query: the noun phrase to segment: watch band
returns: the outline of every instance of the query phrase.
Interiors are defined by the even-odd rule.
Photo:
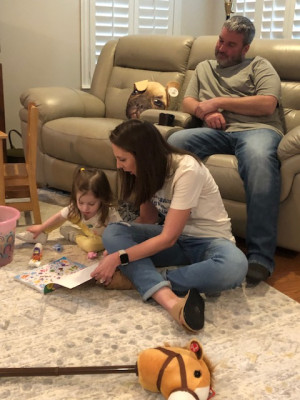
[[[125,250],[119,250],[120,264],[120,265],[124,266],[129,264],[129,259],[128,255]]]

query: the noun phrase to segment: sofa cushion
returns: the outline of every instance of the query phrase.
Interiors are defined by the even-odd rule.
[[[194,38],[190,36],[168,36],[146,35],[129,35],[119,39],[116,49],[115,56],[115,65],[121,67],[126,68],[156,71],[163,72],[178,72],[185,73],[192,44],[193,44]]]
[[[41,156],[43,163],[43,175],[49,187],[52,187],[66,191],[71,192],[73,177],[77,165],[71,162],[67,162],[45,154],[42,154]],[[106,169],[102,168],[102,170],[106,175],[109,181],[113,193],[118,194],[118,175],[116,170]]]
[[[122,121],[120,120],[105,118],[101,119],[97,118],[84,118],[70,117],[49,121],[44,125],[41,138],[41,146],[42,152],[52,157],[76,164],[94,167],[98,168],[116,170],[116,165],[109,139],[110,132]]]
[[[246,56],[253,57],[257,55],[262,56],[268,60],[273,66],[276,70],[280,77],[282,81],[299,81],[299,61],[300,52],[299,41],[292,39],[278,39],[274,40],[264,39],[254,39]]]
[[[243,182],[238,172],[238,165],[236,157],[232,155],[222,154],[216,154],[211,156],[204,160],[205,165],[206,165],[212,174],[222,194],[222,197],[229,200],[245,203],[245,193],[244,189]]]
[[[294,128],[300,125],[300,82],[291,82],[283,81],[281,85],[282,91],[282,102],[284,110],[285,131],[288,132]]]

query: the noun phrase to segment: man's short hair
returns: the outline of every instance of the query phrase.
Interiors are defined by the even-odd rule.
[[[253,23],[247,18],[243,16],[235,15],[237,16],[233,16],[229,19],[224,22],[223,27],[224,28],[231,32],[235,32],[243,34],[244,38],[243,43],[244,41],[244,45],[250,45],[255,35],[255,28]]]

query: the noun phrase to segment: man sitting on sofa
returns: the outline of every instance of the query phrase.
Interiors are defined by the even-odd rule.
[[[242,16],[234,16],[224,23],[215,48],[215,60],[207,60],[198,64],[185,93],[183,104],[183,110],[203,120],[203,127],[184,130],[176,132],[170,136],[169,143],[195,153],[202,159],[213,154],[234,154],[238,161],[238,170],[244,184],[247,206],[247,231],[246,236],[248,265],[247,282],[249,286],[254,285],[267,278],[274,271],[274,255],[276,247],[277,225],[280,191],[280,166],[277,156],[277,148],[282,136],[282,128],[279,112],[279,105],[281,93],[281,81],[275,70],[267,60],[258,56],[253,59],[245,58],[255,34],[255,28],[250,20]]]

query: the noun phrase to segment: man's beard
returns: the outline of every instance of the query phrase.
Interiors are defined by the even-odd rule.
[[[236,65],[241,63],[243,60],[242,56],[240,55],[233,57],[219,58],[218,55],[222,55],[224,53],[217,51],[219,50],[215,50],[215,56],[218,63],[220,67],[224,68]]]

